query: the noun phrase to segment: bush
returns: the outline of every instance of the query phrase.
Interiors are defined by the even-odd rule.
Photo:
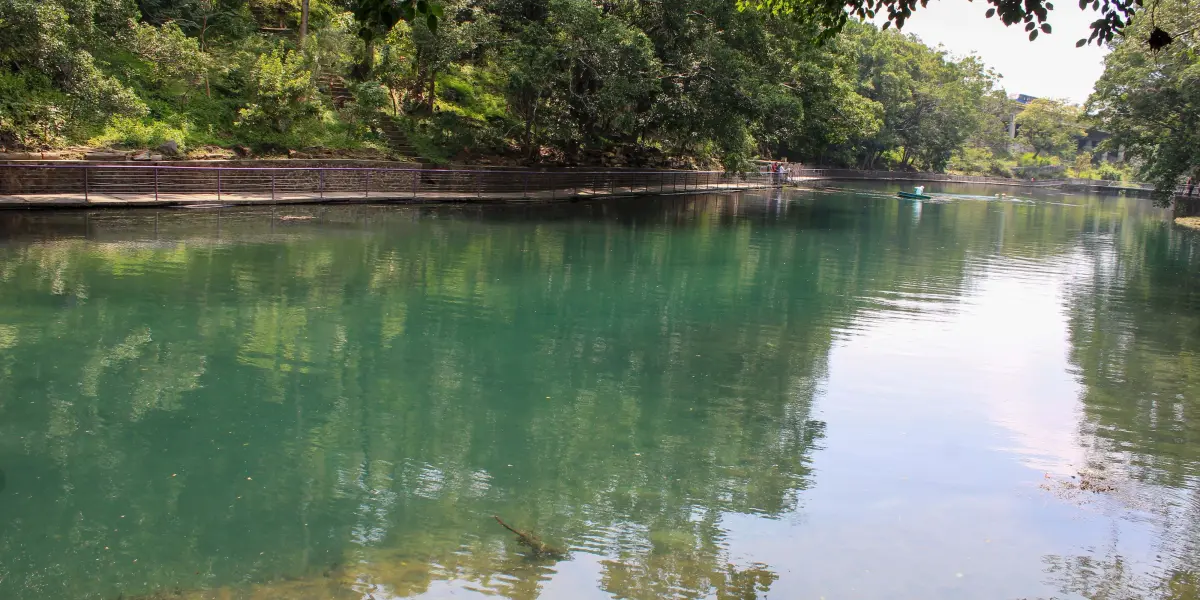
[[[1105,162],[1098,167],[1095,171],[1096,177],[1103,181],[1121,181],[1123,178],[1123,174],[1121,170],[1111,163]]]
[[[347,107],[351,113],[353,119],[370,126],[378,126],[382,117],[382,112],[392,104],[387,88],[375,81],[367,81],[350,85],[350,91],[354,98],[354,102]]]
[[[52,89],[48,80],[39,76],[28,76],[0,71],[0,149],[47,149],[65,144],[65,134],[69,121],[65,107],[70,101],[65,95]]]
[[[307,121],[313,121],[320,113],[320,105],[316,102],[317,92],[312,80],[312,73],[304,67],[302,57],[296,53],[286,53],[277,48],[269,53],[259,56],[251,70],[247,90],[251,102],[240,110],[236,125],[259,133],[269,134],[273,137],[287,136],[293,129]]]
[[[118,116],[111,119],[104,129],[102,133],[90,139],[89,144],[104,146],[116,146],[134,148],[155,148],[170,140],[179,145],[180,151],[185,149],[192,126],[187,120],[178,119],[173,123],[157,120]]]
[[[1024,152],[1018,159],[1018,166],[1023,167],[1033,167],[1050,166],[1056,162],[1052,157],[1042,156],[1036,156],[1031,152]]]

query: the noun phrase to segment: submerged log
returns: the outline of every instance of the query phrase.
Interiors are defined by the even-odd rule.
[[[505,523],[497,514],[492,517],[502,526],[517,536],[518,543],[527,547],[530,549],[534,558],[545,558],[560,559],[565,558],[567,553],[563,550],[547,544],[542,541],[536,534],[519,530],[512,527]]]

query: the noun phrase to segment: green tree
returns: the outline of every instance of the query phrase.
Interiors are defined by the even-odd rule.
[[[0,71],[7,74],[6,81],[17,94],[0,101],[0,145],[49,145],[62,138],[72,126],[80,130],[84,124],[113,115],[141,115],[147,111],[146,104],[118,79],[106,72],[95,54],[118,50],[117,42],[128,32],[130,20],[137,13],[131,3],[120,0],[0,0]]]
[[[150,67],[153,78],[159,85],[167,86],[176,83],[182,83],[185,87],[192,87],[207,83],[209,70],[212,66],[211,56],[201,50],[198,39],[186,36],[179,26],[173,22],[168,22],[158,27],[145,23],[136,24],[133,28],[133,50],[139,54]],[[206,95],[210,93],[206,84]]]
[[[1126,156],[1142,161],[1141,178],[1155,184],[1157,201],[1168,203],[1175,187],[1182,177],[1200,175],[1196,171],[1200,166],[1200,51],[1195,34],[1200,23],[1194,7],[1178,0],[1173,0],[1159,5],[1153,22],[1139,21],[1131,27],[1132,34],[1115,42],[1112,51],[1105,59],[1105,70],[1088,101],[1088,108],[1094,112],[1103,129],[1114,136],[1105,142],[1114,147],[1125,146]],[[1192,35],[1182,35],[1177,43],[1156,51],[1141,39],[1154,24],[1178,32],[1192,31]]]
[[[851,15],[865,20],[886,14],[885,28],[894,24],[898,28],[902,27],[915,11],[927,5],[927,0],[739,0],[739,5],[756,7],[778,14],[792,15],[819,24],[832,34],[846,25]],[[997,15],[1006,26],[1022,24],[1032,42],[1041,34],[1052,33],[1049,16],[1055,5],[1048,0],[986,0],[993,6],[984,13],[987,19]],[[1090,37],[1079,40],[1077,45],[1082,46],[1089,42],[1100,44],[1108,43],[1125,29],[1145,4],[1140,0],[1105,0],[1102,6],[1100,2],[1080,1],[1080,10],[1090,7],[1102,15],[1090,24]]]
[[[1016,117],[1018,139],[1026,143],[1033,149],[1035,159],[1043,154],[1052,155],[1063,155],[1074,147],[1077,140],[1086,134],[1080,124],[1081,112],[1079,108],[1064,101],[1049,99],[1034,99]]]
[[[251,86],[249,103],[239,111],[238,125],[277,134],[288,134],[297,123],[316,117],[320,110],[315,102],[315,89],[310,71],[305,68],[302,57],[297,53],[276,49],[259,57],[251,70]]]

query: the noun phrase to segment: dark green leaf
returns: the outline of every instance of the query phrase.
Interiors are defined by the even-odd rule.
[[[1040,28],[1043,33],[1050,34],[1051,32],[1051,25],[1047,23],[1043,23],[1040,27]]]
[[[438,24],[438,20],[436,16],[432,14],[428,14],[426,18],[426,23],[431,32],[437,33]]]
[[[1088,40],[1084,39],[1081,39],[1076,42],[1076,47],[1082,47],[1086,45]]]
[[[1029,38],[1030,41],[1034,41],[1038,37],[1039,31],[1035,30],[1031,32],[1030,31]]]
[[[994,8],[990,9],[986,12],[986,18],[992,18],[995,14],[996,10]]]

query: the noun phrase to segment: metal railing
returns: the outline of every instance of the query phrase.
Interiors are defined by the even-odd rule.
[[[781,185],[783,180],[770,174],[736,174],[713,171],[537,170],[481,170],[338,166],[267,167],[87,164],[0,164],[0,196],[20,197],[30,201],[102,203],[241,202],[363,201],[408,200],[549,200],[606,196],[724,191]]]
[[[1152,184],[1136,182],[1127,182],[1108,180],[1071,178],[1064,181],[1067,185],[1113,189],[1148,191],[1153,191],[1157,188]],[[1180,183],[1173,192],[1173,196],[1186,197],[1188,190],[1186,184]],[[1192,191],[1194,195],[1198,189],[1194,185]]]
[[[918,181],[964,183],[976,183],[1041,187],[1053,187],[1063,184],[1062,180],[1044,180],[1033,181],[1005,178],[918,172],[863,170],[849,169],[826,169],[794,168],[789,173],[796,178],[855,180],[897,181]]]
[[[1096,188],[1112,190],[1134,190],[1148,192],[1156,189],[1152,184],[1076,178],[1035,180],[916,172],[874,171],[847,169],[825,169],[791,168],[790,175],[797,178],[849,180],[920,181],[963,183],[974,183],[1031,187],[1057,187],[1070,186]],[[1185,196],[1186,186],[1181,184],[1175,189],[1174,196]]]

